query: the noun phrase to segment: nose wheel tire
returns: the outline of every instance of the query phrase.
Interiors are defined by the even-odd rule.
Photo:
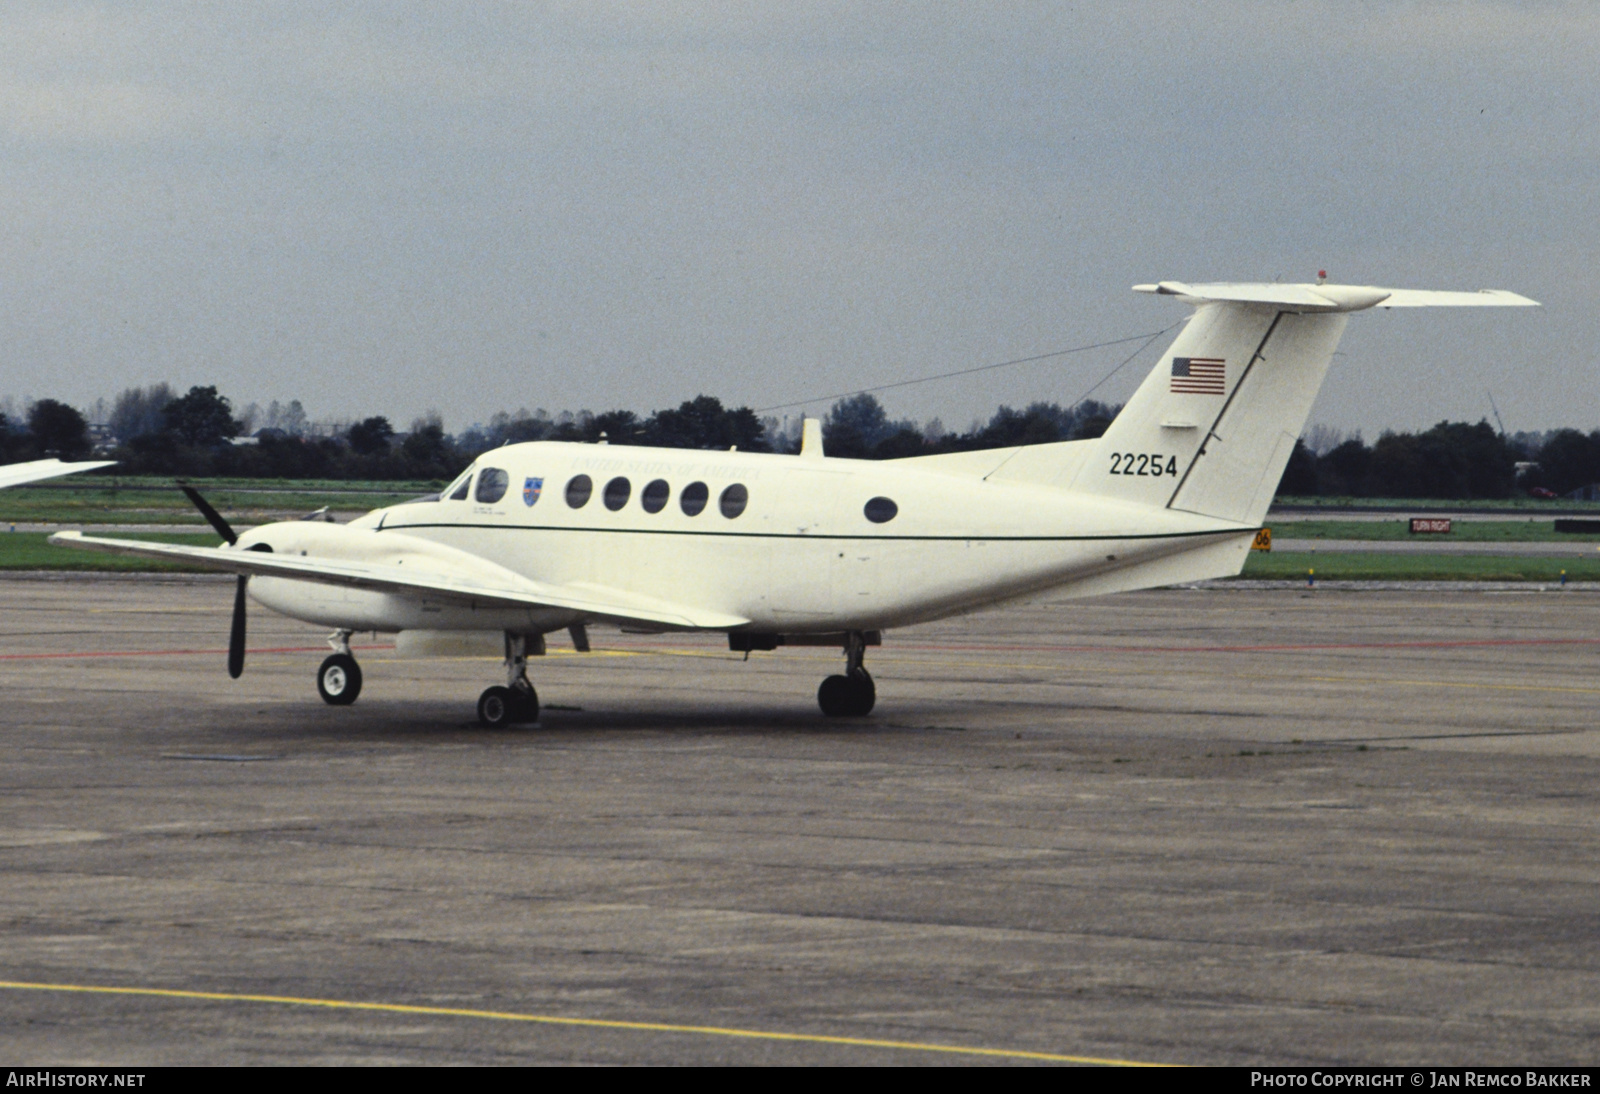
[[[318,670],[317,684],[320,697],[329,705],[348,705],[356,701],[362,686],[362,673],[355,659],[349,655],[336,653],[326,658]]]
[[[525,692],[516,689],[512,689],[517,702],[516,716],[518,722],[525,724],[535,723],[539,720],[540,706],[536,692],[531,687]]]
[[[537,721],[539,714],[539,703],[536,693],[530,688],[526,690],[494,686],[485,690],[480,696],[477,707],[478,719],[482,726],[493,729],[503,728],[515,724],[527,724]]]
[[[858,717],[868,715],[875,705],[875,686],[869,674],[863,668],[846,675],[835,675],[827,677],[818,688],[817,699],[822,712],[829,717]]]

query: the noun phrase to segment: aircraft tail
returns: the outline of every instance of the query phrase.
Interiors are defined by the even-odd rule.
[[[992,474],[994,478],[1038,482],[1147,505],[1181,510],[1246,525],[1262,522],[1351,312],[1376,307],[1457,306],[1528,306],[1537,303],[1506,291],[1437,292],[1334,285],[1230,284],[1198,285],[1164,282],[1134,290],[1175,296],[1197,308],[1192,318],[1100,440],[1062,444],[1062,458],[1027,448]]]

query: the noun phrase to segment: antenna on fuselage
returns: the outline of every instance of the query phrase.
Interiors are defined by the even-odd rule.
[[[820,419],[808,417],[802,417],[802,435],[799,456],[803,458],[820,459],[824,457],[822,426]]]

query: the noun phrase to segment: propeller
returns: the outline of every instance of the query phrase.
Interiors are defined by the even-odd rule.
[[[177,484],[202,515],[230,546],[237,543],[238,536],[231,526],[204,498],[196,489],[183,480],[177,480]]]
[[[242,674],[245,657],[246,633],[246,591],[248,576],[241,574],[237,579],[230,634],[227,665],[229,676],[237,680]],[[186,482],[180,480],[176,483],[206,520],[230,546],[237,543],[238,537],[231,525],[214,509],[198,491]]]
[[[227,666],[230,677],[237,680],[242,674],[244,665],[246,636],[246,589],[248,577],[240,574],[237,579],[231,626]]]

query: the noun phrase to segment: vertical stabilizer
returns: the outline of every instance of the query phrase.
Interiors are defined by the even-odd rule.
[[[1376,307],[1530,306],[1536,303],[1513,293],[1487,290],[1474,293],[1383,289],[1369,286],[1254,284],[1189,285],[1167,282],[1135,289],[1173,296],[1197,307],[1193,317],[1107,431],[1080,462],[1063,466],[1052,483],[1085,493],[1191,512],[1251,526],[1263,519],[1343,333],[1350,312]]]
[[[1308,413],[1345,323],[1345,315],[1297,315],[1254,303],[1206,302],[1196,313],[1084,461],[1070,486],[1075,490],[1160,507],[1173,507],[1244,524],[1259,520],[1266,508],[1258,503],[1264,477],[1272,476],[1268,500]],[[1279,451],[1287,434],[1288,450]]]

